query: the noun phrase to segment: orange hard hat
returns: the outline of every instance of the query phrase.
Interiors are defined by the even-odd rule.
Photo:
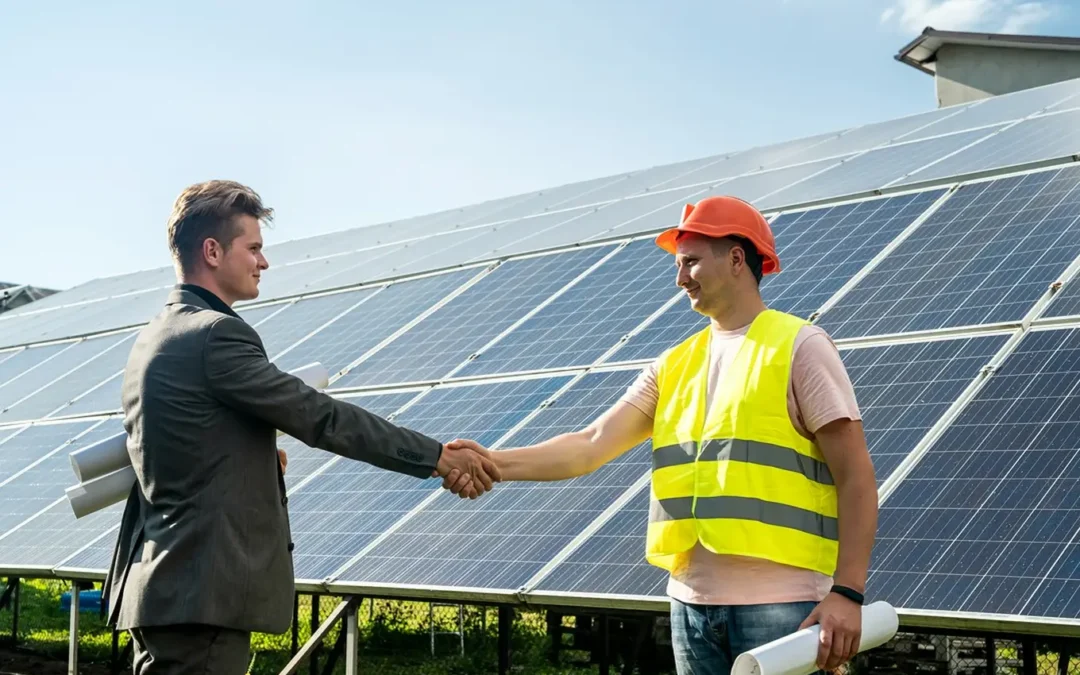
[[[780,272],[780,262],[775,250],[775,240],[768,223],[762,214],[748,202],[732,196],[712,196],[701,200],[696,204],[686,204],[683,209],[681,224],[660,234],[655,240],[657,245],[671,254],[676,254],[676,242],[680,233],[692,232],[711,237],[739,236],[748,239],[756,248],[763,259],[762,270],[763,275]]]

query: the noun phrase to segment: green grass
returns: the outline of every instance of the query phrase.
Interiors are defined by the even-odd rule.
[[[497,612],[495,608],[465,607],[465,656],[460,655],[459,638],[455,635],[436,635],[436,656],[431,655],[428,604],[404,602],[364,600],[358,614],[361,641],[360,660],[362,671],[392,674],[449,675],[495,671],[497,664]],[[60,607],[61,594],[71,589],[67,582],[52,580],[24,580],[20,591],[19,648],[41,655],[42,659],[67,659],[69,614]],[[512,635],[512,663],[516,670],[541,675],[584,675],[597,672],[596,666],[588,668],[572,665],[552,666],[547,657],[549,647],[544,614],[518,611]],[[111,655],[112,633],[96,612],[83,611],[80,616],[80,664],[107,666]],[[278,672],[290,661],[292,636],[291,632],[279,635],[255,634],[252,643],[252,675],[267,675]],[[435,607],[435,631],[456,631],[458,613],[456,607]],[[310,637],[310,596],[300,596],[299,645]],[[340,626],[335,626],[324,641],[320,669],[338,637]],[[320,605],[320,617],[324,620],[342,598],[323,596]],[[12,613],[0,610],[0,639],[11,634]],[[587,660],[586,653],[572,652],[563,659]],[[344,658],[339,658],[335,673],[344,673]],[[127,634],[120,634],[121,649],[128,643]],[[298,671],[306,675],[310,669],[305,662]]]

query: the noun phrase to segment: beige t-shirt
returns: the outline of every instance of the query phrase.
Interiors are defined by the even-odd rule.
[[[678,558],[667,588],[668,595],[688,604],[731,605],[807,601],[820,601],[828,594],[833,579],[815,571],[792,567],[757,558],[713,554],[699,545]],[[796,430],[811,441],[819,428],[837,419],[861,419],[853,388],[838,351],[831,339],[819,326],[804,326],[795,339],[791,379],[788,389],[788,410]],[[737,330],[725,331],[713,327],[711,358],[707,387],[707,404],[711,405],[716,384],[724,375],[749,329],[749,325]],[[641,372],[622,399],[653,419],[658,396],[656,377],[657,361]]]

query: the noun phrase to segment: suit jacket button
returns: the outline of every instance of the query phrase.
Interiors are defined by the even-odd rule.
[[[288,504],[288,498],[286,497],[282,497],[281,504],[284,506]]]
[[[295,546],[293,542],[290,542],[287,547],[289,552],[291,552],[293,551]]]

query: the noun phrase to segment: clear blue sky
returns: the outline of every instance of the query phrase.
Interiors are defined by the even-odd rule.
[[[18,3],[0,0],[0,280],[64,288],[98,277],[169,264],[163,227],[174,197],[187,183],[221,176],[252,184],[278,213],[268,244],[373,223],[603,175],[793,138],[933,109],[933,80],[891,58],[924,27],[1080,35],[1080,10],[1068,8],[1069,0],[812,0],[612,1],[476,2],[92,2]]]

